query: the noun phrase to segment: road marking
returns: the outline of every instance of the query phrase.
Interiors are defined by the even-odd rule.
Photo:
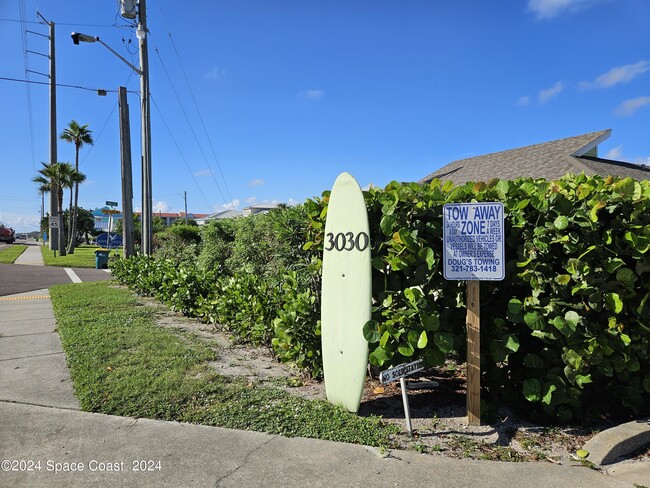
[[[15,296],[0,297],[0,301],[5,301],[26,300],[47,299],[51,298],[50,297],[49,295],[35,295],[31,296]]]
[[[64,268],[65,271],[68,275],[73,283],[82,283],[82,281],[71,268]]]

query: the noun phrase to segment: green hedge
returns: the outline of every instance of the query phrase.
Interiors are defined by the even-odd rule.
[[[553,181],[522,179],[455,186],[436,180],[427,185],[390,183],[386,188],[365,192],[371,228],[373,264],[373,319],[363,329],[370,346],[370,363],[383,369],[421,356],[429,365],[441,365],[449,355],[465,357],[465,283],[442,279],[442,206],[446,203],[501,201],[505,209],[506,280],[481,283],[482,384],[485,398],[498,398],[535,416],[554,420],[589,419],[605,415],[650,414],[650,357],[648,352],[650,307],[649,261],[647,251],[650,244],[650,187],[647,181],[579,176]],[[242,339],[271,345],[278,356],[320,375],[319,298],[321,253],[329,192],[286,214],[279,212],[259,229],[253,222],[220,224],[204,229],[199,263],[212,262],[222,276],[203,281],[198,291],[181,291],[173,287],[191,287],[192,279],[169,278],[166,284],[150,287],[180,310],[222,324]],[[255,254],[256,269],[234,269],[237,234],[242,243],[245,236],[267,236],[268,254]],[[138,265],[146,275],[160,273],[159,265],[148,262]],[[225,250],[226,260],[207,259],[209,248]],[[153,278],[138,277],[134,288],[142,291]],[[179,273],[179,268],[171,265],[166,272]],[[199,268],[184,273],[207,273]]]
[[[390,183],[384,190],[373,189],[365,193],[373,239],[373,320],[363,328],[371,347],[370,363],[384,368],[423,356],[429,365],[441,364],[449,353],[465,356],[465,330],[464,283],[442,279],[442,207],[445,203],[501,201],[505,209],[506,280],[481,283],[482,368],[484,392],[526,409],[531,415],[565,420],[623,413],[649,414],[650,410],[650,356],[648,352],[650,307],[650,293],[648,248],[650,244],[650,184],[642,182],[579,175],[553,181],[522,179],[455,186],[435,180],[428,185]],[[312,222],[309,249],[321,251],[328,194],[310,204]]]

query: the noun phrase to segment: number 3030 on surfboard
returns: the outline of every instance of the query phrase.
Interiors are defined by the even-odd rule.
[[[369,246],[370,240],[368,234],[365,232],[360,232],[356,235],[352,232],[340,232],[336,234],[330,232],[326,236],[327,241],[325,245],[325,250],[330,251],[334,250],[339,251],[351,251],[355,250],[362,252]]]

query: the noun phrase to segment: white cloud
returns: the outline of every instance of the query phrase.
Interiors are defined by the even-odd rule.
[[[530,97],[527,95],[519,98],[517,105],[523,107],[528,106],[530,103]]]
[[[532,11],[536,16],[538,20],[550,19],[561,13],[568,12],[573,12],[587,7],[595,3],[600,0],[528,0],[528,10]]]
[[[37,230],[40,228],[40,216],[6,213],[0,213],[0,223],[2,223],[9,227],[13,228],[17,232],[29,232]]]
[[[606,153],[604,157],[607,159],[618,160],[622,160],[623,150],[622,152],[623,146],[624,145],[620,145],[613,148]]]
[[[235,199],[230,202],[224,204],[218,209],[221,210],[225,210],[236,209],[238,208],[240,204],[240,200],[239,199]]]
[[[563,91],[564,87],[563,83],[560,80],[551,87],[540,91],[538,95],[538,100],[540,104],[544,104],[553,98],[557,96]]]
[[[205,170],[201,170],[195,173],[194,172],[194,176],[203,177],[211,176],[213,174],[211,170],[209,169],[203,169]]]
[[[265,183],[265,181],[261,179],[254,179],[249,182],[249,186],[255,187],[258,186],[263,186]]]
[[[302,91],[297,95],[301,98],[313,100],[319,99],[323,97],[324,97],[324,91],[319,89],[309,89],[311,90]]]
[[[636,63],[612,68],[610,71],[599,76],[593,82],[584,81],[579,84],[581,88],[586,89],[608,88],[615,85],[628,82],[649,70],[650,70],[650,61],[646,60],[643,60]]]
[[[152,206],[153,213],[163,213],[167,212],[169,207],[167,203],[163,201],[158,201]]]
[[[244,202],[250,205],[256,202],[257,198],[258,197],[253,196],[244,200]]]
[[[619,116],[623,117],[632,115],[639,109],[646,105],[650,105],[650,96],[642,96],[637,98],[627,100],[623,102],[615,109],[614,113]]]
[[[216,65],[211,68],[211,70],[204,74],[204,79],[206,80],[215,81],[219,81],[223,79],[224,77],[224,73],[222,69],[221,69]]]

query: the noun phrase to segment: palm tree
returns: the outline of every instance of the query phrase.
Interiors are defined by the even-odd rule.
[[[88,129],[88,124],[80,125],[75,120],[71,120],[65,130],[61,134],[59,138],[68,142],[74,143],[75,147],[75,171],[79,172],[79,152],[81,147],[85,144],[93,145],[92,131]],[[71,214],[71,236],[76,236],[76,231],[78,200],[78,192],[79,182],[75,182],[74,187],[74,210]],[[68,243],[68,253],[73,254],[76,242],[74,238]]]
[[[72,189],[73,183],[74,168],[68,162],[47,163],[41,162],[43,168],[38,171],[39,175],[35,177],[31,180],[39,185],[39,190],[46,188],[49,190],[56,187],[57,210],[60,217],[63,213],[63,200],[64,188],[68,188]],[[60,256],[66,255],[65,243],[64,239],[65,235],[63,219],[60,219],[58,231],[58,239],[60,246]]]
[[[72,188],[74,185],[77,189],[79,184],[83,183],[86,179],[86,175],[74,169],[70,175],[70,200],[68,222],[68,254],[74,254],[74,249],[76,245],[77,221],[78,208],[75,202],[74,213],[73,211],[73,193]],[[75,217],[73,219],[73,212]]]
[[[45,206],[44,195],[50,191],[50,186],[49,182],[38,182],[39,186],[38,187],[38,191],[41,196],[42,200],[41,207],[42,211],[41,212],[41,227],[40,229],[41,233],[47,229],[43,227],[44,215],[44,208]]]

